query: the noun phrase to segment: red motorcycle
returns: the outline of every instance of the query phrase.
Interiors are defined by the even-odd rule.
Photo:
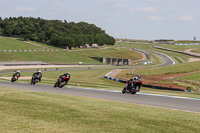
[[[17,75],[13,75],[12,79],[11,77],[11,82],[16,82],[14,81],[18,80],[19,76]]]
[[[140,91],[140,89],[142,85],[142,80],[141,79],[137,80],[131,79],[132,80],[127,80],[126,85],[127,86],[123,88],[122,93],[128,93],[135,94]]]
[[[55,82],[54,87],[57,87],[61,88],[65,86],[68,82],[70,78],[68,77],[59,76],[59,79],[58,77],[56,84]]]

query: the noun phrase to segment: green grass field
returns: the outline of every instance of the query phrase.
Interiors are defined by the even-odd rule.
[[[189,80],[193,80],[198,81],[200,82],[200,72],[196,72],[198,73],[194,73],[186,76],[184,76],[177,79]]]
[[[168,132],[174,132],[197,133],[200,129],[200,114],[196,113],[177,111],[167,109],[151,107],[125,103],[102,100],[91,98],[36,92],[26,91],[0,87],[0,132],[7,133],[12,132],[68,132],[72,133],[83,132],[85,133],[90,132],[101,132],[126,133],[133,132],[137,133],[149,132],[153,133]],[[53,63],[69,63],[82,61],[92,63],[99,63],[94,60],[88,58],[88,56],[110,56],[122,58],[128,57],[133,59],[133,55],[140,59],[140,56],[125,49],[118,49],[111,47],[109,49],[97,50],[74,51],[46,52],[41,53],[39,52],[20,53],[4,52],[0,52],[0,61],[17,60],[21,61],[26,60],[41,61]],[[70,70],[71,78],[68,86],[77,87],[79,83],[81,88],[90,88],[121,91],[125,84],[110,80],[104,78],[104,75],[113,69],[109,69],[102,70],[94,70],[90,69],[86,70]],[[151,44],[133,44],[126,44],[126,46],[162,52],[169,55],[171,57],[176,61],[177,65],[161,67],[146,68],[142,69],[138,69],[133,73],[138,73],[146,75],[153,75],[169,73],[179,73],[184,72],[199,71],[200,62],[187,63],[188,59],[192,57],[166,51],[154,49]],[[153,89],[142,87],[140,93],[148,93],[168,95],[187,97],[196,98],[200,98],[200,93],[193,93],[162,90]],[[54,85],[59,75],[63,74],[67,71],[42,71],[43,75],[42,82],[37,84],[41,84]],[[12,47],[19,51],[22,47],[25,49],[37,49],[37,46],[24,44],[20,41]],[[0,49],[6,49],[6,47],[1,45],[2,44],[7,44],[9,51],[11,46],[9,42],[14,40],[2,40],[1,36],[0,39]],[[162,62],[156,55],[152,54],[153,64],[162,63]],[[198,79],[199,74],[194,74],[179,80],[188,80],[189,78]],[[34,72],[25,72],[21,73],[21,77],[31,77]],[[0,73],[0,77],[11,77],[13,73]],[[20,79],[16,82],[30,83],[30,79],[22,80]],[[53,47],[38,43],[36,44],[53,49]],[[125,71],[123,77],[128,76]],[[39,47],[40,50],[43,47]]]
[[[78,62],[83,62],[83,64],[103,64],[99,62],[98,61],[88,57],[88,56],[79,55],[77,54],[66,51],[53,51],[55,52],[48,51],[50,52],[46,51],[40,52],[41,51],[36,51],[34,52],[0,52],[0,60],[3,61],[40,61],[47,62],[51,64],[78,64]]]
[[[27,43],[21,41],[14,38],[4,37],[0,37],[0,50],[32,50],[42,49],[44,48],[40,47],[34,45],[31,45]]]
[[[199,53],[200,53],[200,48],[197,48],[193,50],[190,52]]]
[[[0,51],[0,61],[40,61],[47,62],[51,64],[78,64],[78,62],[83,62],[83,64],[103,64],[98,61],[91,58],[89,57],[110,57],[121,58],[137,60],[141,58],[141,54],[139,54],[136,52],[131,51],[127,49],[119,48],[121,49],[110,47],[107,49],[94,49],[86,50],[88,49],[83,49],[83,51],[75,51],[71,50],[65,51],[63,49],[36,42],[30,42],[36,44],[36,46],[32,44],[26,43],[22,41],[18,40],[16,40],[17,38],[0,37],[0,50],[41,50],[45,48],[50,49],[57,49],[60,51],[45,51],[25,52],[10,52]]]
[[[102,57],[103,54],[103,57],[116,58],[128,59],[137,60],[142,58],[142,55],[138,53],[127,49],[121,48],[117,49],[119,48],[115,48],[111,47],[107,49],[95,49],[91,50],[77,51],[72,52],[75,53],[80,54],[92,57]]]
[[[200,46],[198,45],[192,45],[194,46],[190,45],[175,45],[163,44],[159,44],[160,48],[161,47],[172,49],[181,51],[185,51],[187,49],[200,48]]]
[[[97,133],[104,132],[111,133],[109,132],[118,133],[128,133],[132,132],[137,133],[145,132],[152,133],[158,132],[167,133],[172,132],[181,133],[179,132],[188,133],[198,133],[200,129],[200,124],[199,117],[200,119],[200,114],[172,110],[138,105],[104,100],[100,100],[92,98],[79,97],[75,96],[62,95],[28,91],[5,88],[0,87],[1,91],[0,92],[0,132],[4,133],[13,132],[44,132],[48,133],[59,132],[65,132],[75,133],[79,132],[83,133],[89,133],[93,132]]]
[[[134,72],[136,73],[140,73],[142,75],[153,75],[168,74],[181,73],[190,72],[199,71],[200,69],[199,67],[196,67],[200,65],[200,62],[193,62],[191,63],[187,63],[174,65],[159,67],[154,67],[148,68],[138,69]]]

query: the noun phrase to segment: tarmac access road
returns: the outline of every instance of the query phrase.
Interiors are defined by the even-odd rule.
[[[26,90],[41,92],[45,92],[57,94],[71,95],[76,96],[90,97],[100,99],[115,101],[129,103],[143,105],[157,107],[183,111],[200,113],[200,99],[185,98],[168,96],[163,96],[150,94],[146,94],[138,93],[136,95],[128,94],[130,93],[123,94],[119,91],[111,91],[92,89],[67,87],[61,88],[54,88],[53,85],[42,85],[40,84],[32,85],[25,83],[16,83],[18,82],[13,83],[4,81],[0,81],[0,87],[4,87],[11,88]]]

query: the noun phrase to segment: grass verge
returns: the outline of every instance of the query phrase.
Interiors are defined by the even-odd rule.
[[[0,92],[0,118],[0,132],[49,132],[47,133],[56,132],[67,132],[74,133],[81,132],[88,133],[94,132],[96,133],[100,132],[127,133],[133,132],[137,133],[146,132],[152,133],[159,132],[176,132],[195,133],[199,132],[200,128],[199,126],[200,124],[199,117],[200,119],[200,114],[185,112],[159,108],[142,106],[138,105],[97,99],[63,95],[18,90],[0,87],[1,91]]]

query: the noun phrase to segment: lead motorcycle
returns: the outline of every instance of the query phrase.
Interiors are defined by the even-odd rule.
[[[16,74],[14,74],[11,79],[11,82],[14,82],[18,80],[19,76]]]
[[[126,85],[127,86],[123,88],[122,93],[128,93],[135,94],[140,91],[140,89],[142,85],[142,80],[127,80]]]
[[[61,88],[65,86],[68,82],[70,78],[68,77],[59,76],[55,84],[54,83],[54,87],[58,87]]]

